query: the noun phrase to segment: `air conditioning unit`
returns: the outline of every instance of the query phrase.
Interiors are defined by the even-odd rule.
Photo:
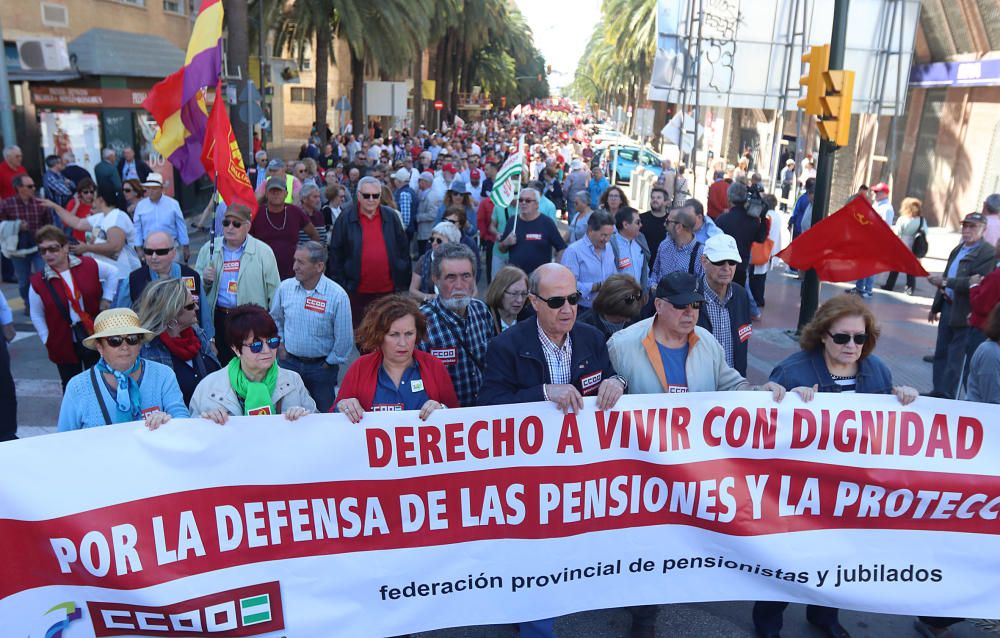
[[[32,38],[16,40],[20,66],[25,70],[34,71],[64,71],[71,70],[71,66],[66,41],[62,38]]]

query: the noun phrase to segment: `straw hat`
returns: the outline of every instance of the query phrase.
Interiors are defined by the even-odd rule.
[[[82,341],[85,347],[96,350],[95,344],[96,340],[104,337],[130,335],[134,334],[143,336],[143,341],[147,342],[155,336],[152,332],[141,327],[137,314],[129,308],[116,308],[106,310],[97,315],[95,322],[95,333]]]

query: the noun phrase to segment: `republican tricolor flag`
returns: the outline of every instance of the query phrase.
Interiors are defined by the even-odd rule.
[[[208,111],[204,99],[204,89],[217,83],[221,71],[223,11],[222,0],[203,0],[188,46],[184,66],[154,86],[142,105],[155,118],[160,128],[153,143],[155,149],[175,166],[185,183],[191,183],[206,173],[201,161],[202,147],[208,121]]]

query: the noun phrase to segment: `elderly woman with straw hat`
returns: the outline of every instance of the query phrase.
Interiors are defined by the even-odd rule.
[[[190,416],[171,367],[139,358],[140,347],[154,335],[142,327],[136,313],[129,309],[117,308],[101,312],[94,321],[94,333],[83,341],[84,346],[98,352],[101,356],[96,366],[73,377],[67,386],[58,421],[58,431],[65,431],[142,420],[148,429],[156,429],[174,417],[185,418]]]

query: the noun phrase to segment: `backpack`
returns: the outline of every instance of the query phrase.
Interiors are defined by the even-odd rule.
[[[913,253],[918,259],[923,258],[928,254],[929,246],[926,234],[927,225],[925,220],[921,216],[921,224],[917,232],[914,236],[911,249]]]

